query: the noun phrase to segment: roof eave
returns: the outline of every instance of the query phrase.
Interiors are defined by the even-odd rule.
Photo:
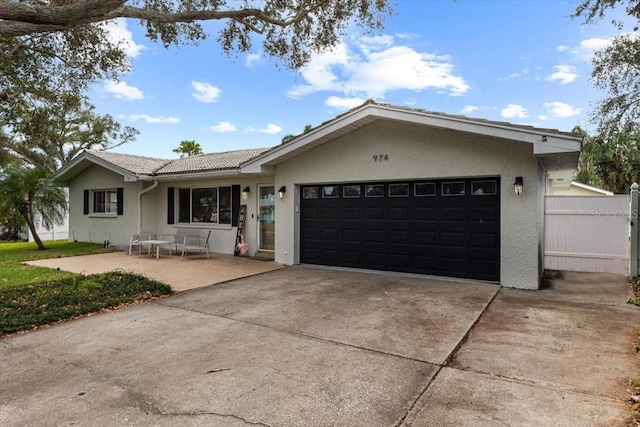
[[[160,181],[194,180],[197,179],[235,177],[242,175],[241,169],[237,168],[229,169],[207,171],[161,174],[155,175],[151,178]]]
[[[85,170],[93,164],[103,167],[117,174],[121,175],[126,182],[133,182],[139,180],[141,176],[113,164],[90,154],[87,152],[83,152],[69,163],[56,172],[52,177],[55,182],[62,185],[68,184],[70,180]]]

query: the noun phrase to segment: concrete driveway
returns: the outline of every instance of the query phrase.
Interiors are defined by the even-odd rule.
[[[172,297],[82,319],[0,341],[0,424],[4,426],[48,425],[221,426],[507,426],[607,426],[620,424],[626,412],[627,380],[638,373],[638,362],[632,347],[640,318],[638,309],[625,304],[629,292],[623,276],[566,273],[553,279],[549,289],[537,292],[512,290],[481,283],[456,283],[395,275],[360,273],[301,267],[292,267],[230,282],[180,293]]]

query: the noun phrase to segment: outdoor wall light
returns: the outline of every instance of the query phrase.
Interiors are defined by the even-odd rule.
[[[247,200],[250,192],[250,187],[246,186],[242,191],[242,198],[243,200]]]
[[[283,199],[284,195],[286,191],[286,186],[281,186],[278,191],[279,198],[282,199]]]
[[[515,181],[513,185],[514,185],[514,190],[515,194],[519,196],[523,191],[523,177],[519,176],[518,176],[516,178],[515,176]]]

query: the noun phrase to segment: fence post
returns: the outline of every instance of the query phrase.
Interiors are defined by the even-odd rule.
[[[639,196],[639,185],[634,182],[631,187],[630,196],[630,214],[629,218],[630,224],[630,255],[629,253],[630,264],[629,273],[630,277],[634,277],[638,275],[638,261],[639,239],[639,229],[638,218]]]

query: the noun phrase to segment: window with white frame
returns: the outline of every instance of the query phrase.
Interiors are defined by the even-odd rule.
[[[118,202],[117,197],[117,189],[110,189],[108,190],[93,190],[93,212],[96,213],[117,214],[117,206]]]
[[[200,223],[223,224],[231,224],[231,187],[197,187],[192,188],[182,188],[178,189],[178,200],[177,204],[178,212],[178,221],[181,223]]]

